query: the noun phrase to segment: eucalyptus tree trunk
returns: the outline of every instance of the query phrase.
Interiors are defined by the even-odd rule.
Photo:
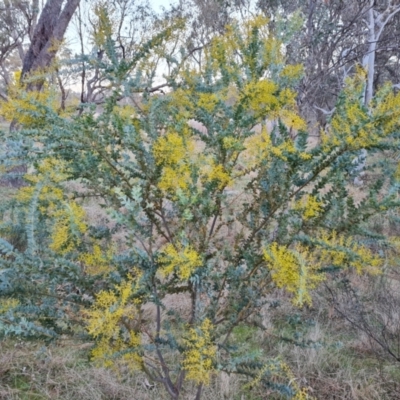
[[[81,0],[67,0],[63,6],[64,0],[47,0],[35,28],[30,46],[23,61],[21,80],[24,80],[28,74],[38,70],[42,70],[50,66],[57,52],[64,37],[67,28],[72,17]],[[43,84],[43,80],[38,82],[28,84],[28,90],[40,90]]]
[[[370,9],[368,11],[368,49],[363,61],[363,66],[367,71],[367,79],[365,93],[365,106],[369,104],[373,96],[373,88],[375,68],[375,60],[377,44],[377,40],[378,40],[375,27],[376,22],[374,16],[373,1],[371,1]]]
[[[47,0],[38,20],[35,24],[30,46],[24,57],[21,77],[21,81],[25,81],[28,76],[36,71],[44,70],[51,65],[63,39],[67,28],[72,17],[81,0]],[[16,176],[11,178],[10,185],[15,187],[23,185],[24,183],[20,176],[27,172],[27,165],[24,164],[16,166],[9,171]],[[27,84],[26,89],[29,91],[40,91],[44,83],[44,79],[35,79]],[[10,125],[10,132],[18,130],[17,121],[13,120]],[[34,0],[34,6],[38,7],[38,1]]]
[[[391,0],[389,2],[386,10],[380,13],[374,9],[375,1],[371,0],[370,1],[366,22],[368,27],[368,48],[363,60],[363,66],[367,72],[367,79],[364,98],[364,105],[368,107],[373,97],[375,68],[375,61],[378,42],[386,25],[400,10],[400,5],[394,5]],[[358,157],[354,160],[356,176],[354,180],[354,184],[359,185],[363,185],[362,176],[365,168],[367,156],[367,151],[362,149]]]

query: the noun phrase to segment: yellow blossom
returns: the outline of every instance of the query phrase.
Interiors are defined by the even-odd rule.
[[[52,241],[49,248],[61,254],[65,254],[75,249],[76,247],[81,241],[80,235],[85,233],[87,229],[87,226],[85,222],[85,218],[86,214],[83,208],[74,202],[64,203],[64,207],[54,212],[53,216],[55,220],[51,237]]]
[[[277,115],[287,128],[292,128],[296,130],[302,130],[306,129],[307,126],[305,121],[295,112],[291,110],[283,109],[277,113]]]
[[[97,339],[97,343],[91,354],[93,360],[106,366],[112,367],[116,361],[112,358],[115,353],[126,351],[120,358],[132,369],[141,369],[142,365],[142,358],[139,353],[138,349],[141,344],[141,340],[139,332],[133,328],[132,322],[138,318],[137,304],[131,301],[131,297],[137,289],[137,282],[140,277],[139,274],[135,284],[132,279],[130,279],[117,286],[115,291],[103,291],[97,294],[95,303],[86,313],[88,320],[87,330],[90,335]],[[132,325],[132,329],[128,328]]]
[[[8,87],[8,97],[7,101],[0,101],[0,116],[9,121],[16,121],[21,125],[25,127],[32,127],[40,125],[40,124],[45,117],[47,111],[42,105],[49,107],[56,112],[59,106],[57,99],[56,92],[52,87],[45,83],[41,91],[26,91],[25,85],[20,82],[21,71],[19,71],[14,74],[13,82]],[[39,75],[37,79],[42,80],[43,78]]]
[[[182,362],[183,368],[186,372],[186,378],[195,382],[198,384],[202,383],[208,385],[210,380],[210,375],[214,369],[213,366],[215,360],[217,348],[212,341],[211,336],[212,324],[209,319],[205,319],[199,327],[195,328],[190,328],[184,343],[186,348],[183,354],[184,358]]]
[[[300,306],[306,303],[311,304],[310,290],[315,288],[318,284],[326,278],[325,274],[321,273],[322,268],[334,266],[340,268],[353,268],[359,273],[366,272],[372,274],[380,274],[383,262],[382,258],[373,254],[371,250],[361,245],[357,244],[353,238],[349,237],[339,236],[334,232],[319,232],[319,238],[313,241],[312,247],[308,248],[302,245],[297,245],[292,248],[274,243],[268,246],[264,250],[264,258],[268,265],[271,271],[272,279],[279,288],[283,288],[295,295],[293,302]]]
[[[306,161],[312,159],[312,155],[309,153],[306,152],[302,152],[299,154],[301,159]]]
[[[163,248],[161,257],[159,256],[158,260],[162,265],[161,271],[163,275],[169,275],[175,271],[181,280],[187,280],[191,275],[194,271],[202,265],[202,260],[200,255],[190,246],[180,247],[176,248],[173,244],[168,244]]]
[[[228,136],[223,138],[223,147],[227,150],[234,148],[240,144],[240,141],[236,138],[232,136]]]
[[[157,165],[175,165],[182,161],[187,153],[192,153],[194,149],[194,144],[192,140],[187,140],[181,135],[175,132],[170,132],[165,135],[158,138],[153,147],[153,152]]]
[[[280,76],[289,80],[298,80],[302,75],[304,70],[303,65],[299,64],[294,64],[296,65],[289,65],[285,66],[280,74]]]
[[[172,194],[175,198],[176,190],[178,189],[187,194],[189,187],[190,183],[191,173],[189,165],[185,164],[180,165],[172,166],[168,166],[164,167],[158,186],[163,192]]]
[[[212,112],[215,108],[218,103],[218,97],[214,94],[205,93],[201,93],[199,96],[198,105],[199,107],[204,109],[208,112]]]
[[[277,92],[278,88],[277,84],[269,80],[265,79],[264,80],[256,81],[249,82],[244,88],[242,96],[242,101],[246,101],[250,110],[256,113],[257,116],[267,116],[270,111],[276,109],[279,105],[279,101],[277,96]]]
[[[262,367],[252,381],[251,381],[244,386],[244,388],[250,388],[255,386],[259,384],[266,375],[270,381],[272,376],[276,379],[279,378],[285,381],[288,381],[291,388],[294,392],[294,396],[291,398],[298,400],[312,400],[313,398],[308,394],[308,390],[305,388],[301,388],[297,381],[297,380],[288,364],[278,359],[272,359]]]
[[[244,162],[248,168],[252,168],[268,158],[271,151],[272,145],[271,137],[269,132],[263,126],[261,133],[256,133],[251,136],[245,140],[244,144],[245,150],[243,153]]]
[[[217,183],[218,188],[222,189],[230,184],[231,184],[232,180],[230,176],[223,165],[219,164],[217,165],[212,161],[210,160],[206,168],[204,168],[202,172],[204,181],[209,182],[209,181]]]
[[[104,252],[103,252],[101,248],[98,244],[94,244],[92,252],[88,253],[84,253],[80,256],[80,260],[84,263],[85,267],[85,271],[89,274],[93,275],[100,274],[105,274],[111,271],[110,264],[113,252],[111,248]]]
[[[383,86],[378,92],[375,97],[381,101],[374,101],[372,105],[372,113],[373,117],[377,119],[381,122],[382,126],[382,130],[381,134],[383,137],[391,133],[395,130],[399,128],[400,124],[400,93],[398,92],[395,94],[390,84]]]
[[[113,112],[115,114],[125,121],[130,122],[128,121],[133,121],[136,115],[136,111],[134,107],[130,105],[118,105],[114,107]]]
[[[347,267],[354,268],[358,273],[367,272],[375,275],[380,273],[383,262],[382,258],[377,255],[373,254],[371,250],[363,246],[358,244],[350,237],[347,238],[343,235],[339,235],[335,232],[321,232],[319,238],[319,245],[316,250],[321,265],[331,265],[343,268]]]
[[[308,220],[315,217],[319,215],[319,214],[323,209],[323,203],[319,201],[318,201],[316,197],[311,195],[307,195],[299,201],[294,205],[294,209],[297,210],[302,210],[303,219]]]
[[[110,3],[99,1],[95,6],[93,11],[95,18],[95,24],[92,25],[94,29],[93,32],[93,40],[95,44],[99,47],[104,47],[108,37],[111,37],[118,24],[114,17],[115,11]]]
[[[293,302],[301,307],[304,303],[311,304],[310,290],[315,288],[317,284],[323,280],[324,276],[318,272],[319,266],[314,263],[310,254],[305,248],[298,246],[292,250],[285,246],[281,246],[274,242],[264,250],[264,258],[267,262],[272,274],[272,279],[279,288],[284,288],[290,293],[295,295]]]
[[[254,134],[245,140],[244,144],[245,150],[242,154],[243,160],[245,164],[249,169],[254,168],[263,162],[270,160],[274,157],[287,161],[287,154],[298,154],[303,159],[308,159],[311,157],[305,153],[300,152],[296,149],[292,140],[288,139],[277,145],[273,145],[271,135],[264,126],[260,132]]]
[[[20,304],[18,300],[13,298],[4,298],[0,299],[0,314],[4,314],[8,311],[13,309],[19,305]]]
[[[153,152],[157,165],[163,166],[161,177],[158,186],[162,191],[175,195],[177,188],[178,188],[185,192],[188,190],[191,182],[191,165],[195,147],[193,138],[186,138],[175,132],[171,132],[159,138],[155,143],[153,147]]]
[[[63,161],[58,160],[54,158],[48,158],[41,161],[41,163],[37,166],[37,170],[31,174],[27,174],[23,178],[34,185],[23,187],[16,193],[16,199],[23,202],[30,202],[37,189],[37,185],[42,186],[39,194],[39,201],[47,203],[48,209],[50,212],[55,209],[57,203],[63,200],[64,196],[64,191],[57,185],[69,178],[69,173],[67,164]],[[48,210],[42,209],[43,213]]]

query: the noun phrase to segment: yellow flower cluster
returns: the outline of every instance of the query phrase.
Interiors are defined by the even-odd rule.
[[[240,145],[240,141],[236,138],[233,136],[223,137],[223,147],[227,150],[233,149],[234,148]]]
[[[52,182],[57,183],[62,182],[68,179],[70,175],[67,164],[65,161],[57,159],[53,157],[49,157],[41,161],[37,168],[37,174],[27,175],[24,177],[29,181],[33,183],[37,183],[45,178]]]
[[[142,363],[142,358],[136,350],[141,344],[140,334],[132,329],[126,329],[126,326],[136,318],[138,319],[137,304],[130,301],[131,297],[136,289],[135,283],[131,279],[116,287],[116,291],[103,291],[97,294],[95,303],[86,313],[88,320],[87,330],[89,334],[98,340],[96,346],[92,351],[91,355],[94,360],[108,367],[112,367],[115,362],[112,356],[116,353],[129,350],[133,350],[133,352],[127,352],[121,356],[123,362],[133,369],[141,369]]]
[[[232,182],[231,178],[228,172],[224,166],[220,164],[216,164],[212,156],[201,154],[196,149],[196,142],[195,138],[190,136],[189,130],[184,130],[180,135],[176,132],[171,132],[157,139],[153,146],[153,152],[157,165],[162,166],[162,171],[158,186],[162,191],[176,197],[176,192],[178,188],[184,193],[188,194],[192,185],[196,185],[197,189],[201,189],[201,183],[210,182],[215,182],[221,190]],[[194,180],[192,174],[195,169],[198,173],[198,181]],[[199,145],[202,142],[197,141]]]
[[[187,193],[189,189],[190,177],[191,177],[189,165],[185,163],[181,163],[183,164],[172,166],[168,166],[164,167],[161,179],[158,186],[162,191],[174,195],[179,187],[182,192]]]
[[[164,275],[169,275],[175,271],[181,280],[187,280],[191,275],[194,271],[202,265],[202,261],[201,257],[191,246],[181,247],[176,248],[173,244],[167,244],[162,251],[162,255],[159,256],[158,260],[162,265],[161,273]]]
[[[4,314],[8,311],[18,306],[19,305],[19,301],[17,299],[9,298],[4,298],[0,299],[0,314]]]
[[[50,247],[52,250],[61,254],[66,254],[74,250],[81,241],[80,235],[85,233],[87,229],[86,223],[84,222],[86,214],[83,208],[75,202],[71,201],[72,202],[65,202],[64,207],[54,212],[53,215],[55,222],[51,236],[52,240]]]
[[[175,132],[171,132],[161,137],[154,143],[153,152],[157,165],[163,166],[162,175],[159,182],[158,187],[163,191],[170,194],[175,194],[178,187],[184,192],[188,191],[191,179],[191,158],[194,153],[194,141],[192,138],[188,138]]]
[[[265,65],[278,65],[283,63],[284,57],[282,43],[271,35],[271,31],[268,25],[268,18],[259,15],[236,26],[229,25],[225,27],[225,34],[214,37],[206,51],[206,61],[213,69],[215,73],[218,73],[220,67],[232,75],[239,70],[240,62],[235,62],[238,54],[241,54],[241,60],[249,69],[252,73],[256,70],[258,61],[251,52],[243,50],[250,47],[254,38],[254,34],[256,31],[261,43],[262,49],[259,53],[262,57],[261,62]]]
[[[241,96],[242,102],[245,102],[250,112],[254,112],[256,116],[271,119],[269,120],[280,119],[288,128],[292,128],[297,130],[306,128],[306,123],[296,112],[296,93],[288,88],[280,90],[277,84],[265,78],[264,80],[252,81],[247,84],[244,88]]]
[[[344,113],[337,113],[333,118],[331,122],[331,128],[329,134],[324,134],[322,137],[322,142],[323,146],[338,146],[343,143],[347,144],[351,150],[359,150],[363,148],[366,148],[379,142],[381,138],[380,138],[377,130],[372,121],[369,121],[370,117],[364,109],[362,109],[360,104],[349,103],[345,108]]]
[[[95,23],[92,25],[94,29],[92,34],[94,43],[99,47],[104,47],[107,38],[111,36],[118,25],[115,19],[113,22],[114,10],[111,5],[107,2],[102,1],[98,1],[94,7]]]
[[[43,186],[40,191],[39,196],[39,201],[47,203],[47,207],[41,206],[40,209],[43,213],[47,212],[50,212],[56,208],[56,204],[64,199],[64,194],[63,190],[50,184]],[[35,194],[36,190],[36,186],[29,186],[20,188],[16,194],[15,198],[19,201],[26,203],[32,200],[32,199]]]
[[[75,249],[77,245],[81,242],[80,236],[86,232],[87,228],[85,221],[86,214],[83,208],[74,201],[65,201],[64,191],[59,184],[69,179],[68,165],[64,162],[53,158],[47,158],[40,163],[34,173],[25,175],[25,179],[33,184],[31,186],[23,187],[16,193],[16,199],[22,202],[28,202],[32,200],[33,196],[37,195],[39,202],[39,209],[42,213],[52,217],[54,222],[52,229],[50,249],[61,254],[65,254]]]
[[[326,275],[320,272],[322,268],[329,266],[335,266],[341,268],[353,268],[359,273],[365,272],[376,275],[380,273],[383,262],[382,258],[373,254],[371,250],[358,244],[351,238],[346,238],[343,236],[337,236],[334,232],[329,234],[325,232],[321,232],[318,240],[314,241],[312,248],[309,249],[304,246],[298,245],[293,248],[273,243],[264,249],[264,258],[268,265],[271,271],[272,278],[278,288],[283,288],[294,295],[293,301],[296,305],[301,306],[305,303],[311,304],[310,290],[314,289],[318,284],[326,278]]]
[[[46,84],[41,91],[26,91],[24,85],[20,84],[21,71],[19,71],[14,74],[13,82],[8,87],[8,100],[0,102],[0,116],[9,121],[15,121],[19,124],[25,127],[32,127],[37,125],[45,115],[46,111],[41,109],[39,105],[45,105],[57,112],[58,106],[57,97],[55,91]],[[43,79],[40,75],[37,79]]]
[[[308,389],[300,387],[291,369],[287,364],[282,361],[278,359],[271,359],[270,362],[264,365],[257,374],[254,379],[245,385],[244,388],[250,388],[258,385],[265,376],[269,376],[269,380],[272,379],[283,379],[289,382],[290,387],[295,391],[294,395],[292,398],[296,400],[312,400],[313,398],[308,393]]]
[[[246,100],[249,108],[257,114],[255,115],[263,116],[267,116],[272,110],[276,110],[279,106],[279,101],[277,95],[278,85],[272,81],[267,79],[263,80],[257,81],[252,81],[247,84],[244,88],[242,93],[241,100]]]
[[[298,80],[302,75],[304,71],[303,65],[299,64],[294,64],[296,65],[289,65],[285,66],[280,74],[280,76],[289,80]]]
[[[50,210],[55,207],[54,203],[63,199],[63,190],[54,185],[68,179],[69,175],[68,171],[68,167],[65,162],[52,158],[47,158],[41,162],[37,168],[37,171],[31,174],[27,174],[23,177],[28,181],[34,185],[23,187],[17,192],[16,199],[23,202],[29,202],[32,198],[36,190],[35,185],[41,184],[42,186],[39,196],[39,201],[46,201],[49,205]]]
[[[269,19],[265,16],[261,14],[258,14],[252,18],[247,20],[243,22],[243,27],[244,35],[247,40],[249,40],[252,34],[255,29],[260,30],[264,30],[264,35],[268,35],[268,27]]]
[[[206,59],[210,64],[214,71],[218,71],[220,66],[223,66],[223,68],[233,74],[236,66],[232,63],[228,62],[228,60],[234,60],[234,52],[237,48],[237,43],[235,43],[234,31],[231,26],[228,26],[226,32],[225,36],[215,36],[206,50]]]
[[[113,253],[112,249],[110,248],[104,253],[101,248],[98,244],[95,244],[91,253],[83,253],[79,259],[84,263],[85,267],[85,272],[91,275],[104,274],[111,272],[110,263]]]
[[[209,384],[211,374],[213,370],[213,364],[216,357],[216,352],[217,348],[213,343],[211,338],[212,324],[209,319],[205,319],[199,327],[190,329],[184,342],[185,347],[184,356],[182,363],[183,368],[186,372],[186,378],[197,383]]]
[[[280,110],[275,114],[270,115],[276,118],[277,119],[279,118],[287,128],[297,130],[302,130],[306,129],[306,122],[292,109],[288,109],[284,108]],[[281,100],[284,105],[284,101]]]
[[[246,165],[250,168],[257,165],[261,162],[269,158],[271,151],[272,146],[272,142],[270,134],[264,126],[261,133],[256,133],[251,136],[245,141],[244,145],[246,150],[243,155],[245,159]]]
[[[63,190],[59,187],[57,187],[57,184],[68,179],[69,175],[67,166],[65,162],[52,158],[47,158],[41,162],[37,168],[37,171],[31,174],[26,174],[24,178],[34,185],[23,187],[16,193],[16,200],[23,202],[27,202],[31,201],[37,190],[38,185],[40,185],[39,202],[46,202],[47,207],[41,206],[40,209],[43,213],[47,212],[50,213],[56,209],[56,204],[63,200],[64,196]]]
[[[345,97],[345,101],[341,108],[332,118],[330,130],[322,134],[321,137],[324,150],[329,151],[330,148],[346,144],[352,150],[358,150],[377,145],[385,140],[387,135],[399,129],[400,125],[400,93],[394,94],[391,85],[384,85],[376,94],[373,101],[368,105],[369,110],[364,106],[362,101],[360,101],[360,97],[364,90],[365,82],[365,71],[359,68],[354,78],[346,80],[347,85],[344,91]]]
[[[389,91],[387,86],[382,88],[377,94],[376,96],[378,99],[382,91],[385,95],[384,101],[380,101],[373,105],[373,109],[372,114],[375,118],[379,118],[383,123],[383,134],[384,136],[391,133],[399,128],[400,122],[400,93],[394,94],[390,84],[389,87]]]
[[[285,161],[287,160],[286,154],[297,154],[301,159],[306,160],[310,159],[312,157],[309,153],[301,152],[296,149],[292,140],[290,139],[286,140],[278,146],[274,146],[271,139],[271,134],[267,131],[266,127],[263,127],[260,133],[255,133],[245,140],[244,144],[245,150],[241,156],[244,163],[249,169],[255,168],[262,162],[270,160],[274,157],[280,158]]]
[[[254,38],[254,33],[257,32],[257,34],[263,43],[263,48],[261,52],[262,56],[262,62],[266,65],[278,65],[282,63],[284,59],[284,55],[282,49],[281,42],[272,36],[268,25],[269,20],[266,16],[258,15],[253,18],[243,23],[242,28],[237,28],[232,41],[233,43],[233,49],[238,49],[238,44],[243,42],[245,48],[249,48]],[[251,52],[244,52],[243,57],[246,64],[253,70],[256,68],[256,60]]]
[[[311,195],[307,195],[299,201],[295,203],[294,208],[295,210],[299,210],[302,211],[303,217],[306,221],[317,216],[322,211],[323,207],[322,208],[323,203],[319,201],[318,201],[316,197]]]
[[[113,112],[114,114],[118,116],[125,121],[130,121],[130,122],[134,119],[137,114],[136,110],[133,106],[129,105],[119,105],[114,107]]]
[[[202,177],[204,181],[208,181],[215,182],[220,190],[232,183],[232,179],[224,167],[224,166],[219,164],[217,165],[212,161],[214,160],[209,159],[208,165],[202,169]]]
[[[295,305],[302,306],[304,303],[311,304],[310,290],[314,289],[324,278],[325,275],[318,273],[319,265],[313,262],[312,256],[305,248],[298,246],[294,249],[290,249],[286,246],[281,246],[274,242],[264,250],[264,259],[268,264],[272,274],[272,278],[278,288],[284,288],[290,293],[295,295],[293,301]]]
[[[331,233],[323,232],[320,235],[319,240],[321,244],[316,249],[320,265],[332,265],[342,268],[347,267],[354,268],[358,273],[367,272],[371,274],[380,274],[383,261],[378,255],[373,254],[371,250],[358,244],[350,237],[347,238],[342,235],[337,235],[335,231]]]
[[[208,112],[213,112],[218,102],[218,97],[214,94],[205,93],[201,93],[199,96],[198,104],[197,102],[198,107],[205,109]]]
[[[190,118],[190,111],[193,107],[193,89],[189,86],[189,89],[178,88],[177,90],[170,94],[170,100],[169,105],[171,109],[171,112],[176,113],[175,117],[177,121],[185,121]],[[194,71],[186,71],[184,74],[184,78],[188,80],[189,85],[194,85],[194,78],[198,73]]]
[[[194,145],[190,140],[188,141],[186,140],[187,138],[175,132],[170,132],[165,135],[158,138],[153,147],[153,152],[157,165],[175,165],[181,162],[184,156],[188,152],[192,152]]]

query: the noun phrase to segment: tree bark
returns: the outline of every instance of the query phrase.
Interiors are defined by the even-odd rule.
[[[375,30],[375,26],[376,22],[374,16],[373,1],[368,12],[368,48],[368,52],[366,58],[364,62],[364,66],[367,70],[367,80],[365,100],[365,104],[368,106],[373,96],[373,88],[375,69],[375,60],[377,44],[377,39]]]
[[[25,79],[27,75],[35,71],[43,69],[50,65],[56,54],[73,14],[79,5],[80,0],[67,0],[63,8],[64,0],[47,0],[36,25],[31,44],[25,56],[22,69],[21,80]],[[44,82],[37,83],[28,85],[28,90],[40,90]]]
[[[50,66],[58,50],[72,16],[79,4],[81,0],[47,0],[47,1],[36,24],[38,1],[33,0],[33,16],[32,21],[34,30],[30,46],[23,59],[23,66],[21,76],[21,83],[25,80],[28,75],[38,70],[42,70]],[[27,164],[19,165],[9,171],[17,175],[10,183],[14,187],[23,185],[24,183],[18,175],[22,175],[27,172]],[[41,91],[44,82],[43,78],[28,83],[26,87],[26,91]],[[17,121],[13,120],[10,125],[10,132],[17,129]]]
[[[364,103],[366,107],[369,107],[374,94],[374,82],[377,45],[381,35],[385,27],[388,23],[396,14],[400,12],[400,5],[394,6],[390,3],[384,12],[378,13],[374,11],[375,0],[370,0],[367,23],[368,29],[368,52],[364,57],[363,66],[367,71],[367,80],[365,90]],[[356,176],[354,180],[354,185],[362,185],[363,183],[361,178],[364,174],[365,170],[367,155],[367,150],[361,149],[358,157],[354,160]]]

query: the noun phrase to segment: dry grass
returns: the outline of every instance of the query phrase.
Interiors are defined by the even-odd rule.
[[[9,400],[48,400],[158,400],[169,399],[162,386],[150,384],[150,389],[146,376],[139,372],[130,373],[122,368],[117,372],[103,368],[99,368],[88,362],[88,346],[84,344],[74,344],[66,342],[45,346],[44,344],[28,342],[18,342],[7,340],[0,343],[0,399]],[[215,379],[209,387],[205,388],[203,395],[203,400],[228,399],[233,399],[233,393],[240,389],[239,381],[235,381],[235,377],[230,377],[226,375],[219,379]],[[182,399],[189,399],[194,398],[195,388],[190,388],[182,395]]]
[[[309,388],[309,392],[315,399],[326,400],[400,400],[400,367],[389,360],[383,361],[370,351],[367,341],[353,334],[343,321],[337,318],[330,318],[316,309],[307,311],[308,315],[303,315],[301,320],[306,321],[308,316],[315,323],[300,322],[293,324],[293,311],[289,312],[289,304],[283,304],[279,311],[265,310],[262,316],[263,322],[268,322],[266,331],[245,328],[236,338],[244,340],[249,351],[255,347],[263,348],[267,354],[285,360],[290,366],[300,386]],[[29,399],[98,400],[163,400],[168,398],[162,386],[158,384],[147,387],[146,376],[139,372],[130,372],[121,368],[118,372],[96,367],[88,361],[90,343],[76,343],[65,341],[50,345],[39,343],[5,340],[0,343],[0,399],[21,400]],[[244,389],[245,378],[223,373],[214,377],[210,386],[204,390],[203,400],[229,399],[236,400],[285,399],[263,388]],[[321,345],[301,347],[279,340],[279,335],[289,335],[295,331],[301,333],[304,340],[310,340]],[[180,398],[185,399],[194,399],[194,388],[189,388]]]
[[[312,394],[318,399],[346,399],[357,400],[400,399],[400,394],[395,398],[388,388],[397,385],[392,376],[392,371],[382,371],[382,364],[362,347],[358,348],[352,348],[353,338],[346,344],[341,340],[346,339],[341,335],[332,336],[320,324],[316,323],[307,336],[310,340],[319,341],[324,344],[319,348],[283,347],[279,352],[288,359],[296,376],[304,381],[304,386],[308,386]]]
[[[35,399],[98,400],[103,399],[128,400],[137,399],[149,400],[165,398],[162,388],[154,387],[150,390],[145,388],[145,377],[140,374],[131,375],[121,370],[119,377],[113,371],[95,367],[88,362],[86,346],[64,343],[45,347],[35,343],[24,343],[2,342],[0,364],[2,368],[0,372],[0,399]]]

